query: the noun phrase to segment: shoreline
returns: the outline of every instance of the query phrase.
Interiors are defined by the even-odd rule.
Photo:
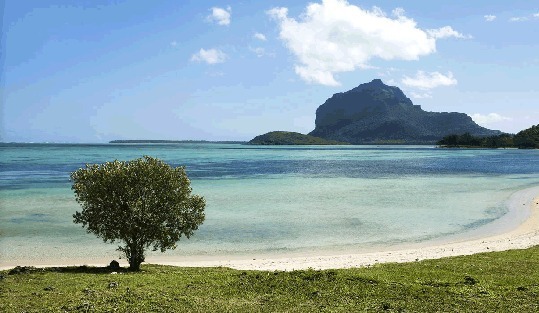
[[[539,244],[539,186],[517,191],[510,199],[510,217],[519,217],[524,213],[528,217],[517,226],[510,229],[502,229],[503,233],[493,232],[486,236],[478,237],[475,231],[471,231],[472,239],[466,239],[460,236],[451,242],[431,243],[421,243],[371,252],[348,253],[320,255],[266,257],[251,259],[203,260],[173,261],[166,257],[153,257],[148,263],[188,267],[227,267],[242,270],[262,270],[273,271],[277,270],[284,271],[308,269],[335,269],[361,267],[366,267],[381,263],[398,263],[411,262],[428,259],[437,259],[446,257],[468,255],[485,252],[502,251],[516,249],[525,249]],[[486,225],[489,229],[493,225]]]
[[[539,244],[539,186],[518,191],[510,197],[508,204],[509,210],[507,218],[523,219],[518,225],[507,230],[501,221],[496,221],[484,227],[491,230],[485,235],[481,235],[484,231],[474,230],[469,233],[439,241],[411,244],[374,251],[349,253],[343,252],[333,253],[329,252],[321,253],[314,252],[301,255],[279,255],[275,256],[267,255],[248,258],[244,256],[197,256],[180,260],[174,256],[148,256],[146,263],[187,267],[226,267],[242,270],[250,270],[285,271],[307,269],[334,269],[372,266],[379,263],[396,263],[411,262],[428,259],[436,259],[454,256],[468,255],[485,252],[499,251],[528,248]],[[111,259],[87,259],[81,260],[77,259],[45,262],[30,261],[25,264],[18,262],[0,264],[0,270],[5,270],[21,265],[40,267],[73,266],[85,265],[94,266],[107,266]],[[120,260],[121,266],[128,266],[124,259]]]

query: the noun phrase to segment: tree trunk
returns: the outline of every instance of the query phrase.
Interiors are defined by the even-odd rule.
[[[140,267],[141,263],[142,263],[136,255],[132,255],[129,259],[129,265],[130,263],[129,270],[134,271],[140,271]]]
[[[145,261],[144,253],[144,249],[143,245],[139,244],[135,241],[134,241],[130,243],[127,243],[124,251],[126,255],[126,257],[129,263],[129,269],[133,271],[139,271],[141,263]]]

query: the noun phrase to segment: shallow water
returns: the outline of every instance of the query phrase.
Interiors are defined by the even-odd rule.
[[[207,202],[205,222],[190,240],[181,240],[177,249],[166,253],[171,256],[228,255],[245,255],[265,253],[287,253],[335,250],[369,249],[391,245],[438,240],[477,229],[503,217],[507,212],[506,200],[516,191],[539,184],[539,150],[453,150],[411,146],[260,147],[230,144],[98,145],[3,144],[0,148],[0,262],[19,260],[51,260],[93,257],[116,257],[115,245],[106,244],[72,222],[72,214],[80,209],[70,188],[69,173],[88,163],[100,163],[116,159],[127,160],[147,155],[160,158],[174,165],[185,165],[195,193],[205,196]]]

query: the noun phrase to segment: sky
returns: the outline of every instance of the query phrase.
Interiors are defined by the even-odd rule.
[[[2,0],[0,4],[2,19],[0,95],[0,142],[73,142],[96,143],[119,139],[205,140],[247,140],[275,129],[307,133],[313,130],[316,108],[335,93],[346,91],[377,78],[389,85],[401,88],[408,97],[426,111],[467,113],[481,126],[513,133],[539,123],[539,0],[412,1],[332,0],[304,1],[108,0]]]

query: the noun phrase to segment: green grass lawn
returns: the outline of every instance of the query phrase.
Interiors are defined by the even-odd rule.
[[[0,312],[243,312],[275,311],[301,312],[335,311],[348,312],[539,312],[539,246],[530,249],[487,253],[402,264],[383,264],[368,268],[317,271],[309,270],[286,272],[245,271],[224,268],[183,268],[153,265],[143,265],[141,272],[122,272],[113,275],[106,268],[72,267],[43,269],[25,268],[0,272]]]

